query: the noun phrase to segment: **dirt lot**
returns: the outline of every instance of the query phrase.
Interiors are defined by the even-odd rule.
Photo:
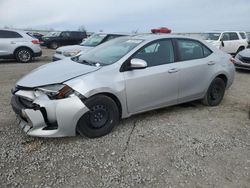
[[[52,51],[44,49],[44,56],[29,64],[21,64],[11,61],[0,63],[0,140],[1,147],[0,158],[0,187],[67,187],[71,186],[76,187],[206,187],[250,187],[250,121],[249,117],[250,99],[250,72],[237,72],[234,84],[226,93],[223,103],[217,107],[206,107],[197,102],[167,108],[138,115],[122,121],[110,135],[96,139],[88,139],[80,137],[49,139],[28,137],[22,132],[15,121],[15,116],[10,106],[11,89],[19,78],[31,70],[50,61]]]

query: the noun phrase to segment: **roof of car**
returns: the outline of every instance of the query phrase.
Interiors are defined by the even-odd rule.
[[[198,38],[194,37],[185,36],[181,35],[167,34],[153,34],[149,33],[151,34],[138,34],[130,37],[130,38],[135,39],[150,40],[160,39],[167,38],[185,38],[192,39],[196,39],[200,40]]]
[[[22,33],[26,33],[28,32],[18,29],[7,29],[5,28],[1,29],[0,27],[0,30],[11,31]]]
[[[118,35],[131,36],[136,35],[133,33],[119,32],[97,32],[92,34],[97,34],[110,35]]]
[[[208,31],[204,33],[216,33],[229,32],[244,32],[246,31],[242,31],[230,30],[216,30],[212,31]]]

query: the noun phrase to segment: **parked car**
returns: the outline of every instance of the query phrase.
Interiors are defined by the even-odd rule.
[[[11,102],[13,109],[20,119],[20,125],[27,134],[32,136],[51,137],[73,136],[77,133],[89,137],[99,137],[109,133],[118,123],[120,118],[126,118],[132,115],[159,108],[195,100],[201,100],[205,105],[214,106],[219,105],[223,98],[225,89],[230,87],[234,79],[235,69],[231,56],[202,41],[191,38],[166,34],[145,34],[118,38],[102,44],[83,55],[44,65],[25,76],[16,83],[16,87],[12,91],[13,95]]]
[[[151,32],[154,33],[170,33],[173,31],[170,29],[165,27],[161,27],[156,29],[151,29]]]
[[[217,31],[213,32],[203,33],[203,39],[220,49],[227,53],[235,55],[236,54],[242,50],[244,50],[248,45],[247,36],[246,38],[246,33],[242,31],[226,31],[220,32]]]
[[[61,60],[66,58],[68,57],[72,57],[80,53],[84,53],[103,43],[115,38],[128,35],[130,34],[118,33],[95,33],[88,38],[83,40],[83,41],[80,45],[76,45],[64,46],[57,49],[53,57],[53,61]]]
[[[247,37],[248,44],[247,48],[250,48],[250,34],[248,32]]]
[[[42,51],[40,47],[39,40],[32,37],[25,32],[24,31],[16,30],[5,29],[1,29],[0,32],[0,59],[15,59],[19,62],[26,63],[31,61],[33,57],[37,57],[42,55]]]
[[[42,45],[43,45],[49,48],[55,49],[59,47],[60,46],[70,45],[79,44],[81,43],[83,39],[87,37],[87,36],[86,32],[82,31],[63,31],[61,32],[51,32],[42,37]]]
[[[238,53],[235,57],[235,65],[236,69],[241,69],[250,70],[250,49],[248,48]]]

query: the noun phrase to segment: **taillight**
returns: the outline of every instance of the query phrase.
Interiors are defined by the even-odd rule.
[[[231,63],[235,64],[236,62],[236,60],[232,57],[231,56],[230,61]]]
[[[31,42],[34,44],[40,44],[39,40],[32,40]]]

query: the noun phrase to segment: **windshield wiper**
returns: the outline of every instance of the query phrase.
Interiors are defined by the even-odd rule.
[[[81,63],[89,65],[98,67],[102,65],[102,63],[97,62],[93,62],[84,60],[82,61],[81,62]]]

